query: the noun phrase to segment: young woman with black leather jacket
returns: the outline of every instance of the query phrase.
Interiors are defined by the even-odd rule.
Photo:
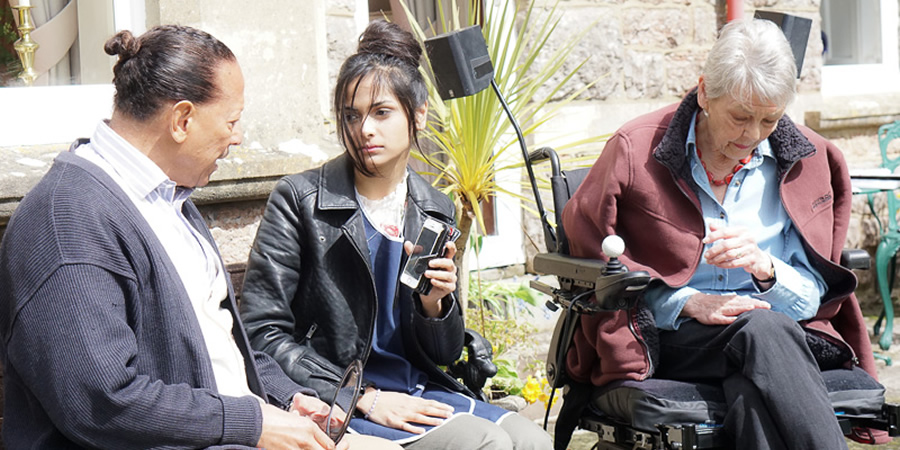
[[[492,405],[475,400],[463,386],[436,366],[451,364],[461,353],[464,337],[461,307],[456,299],[457,268],[453,262],[456,246],[448,242],[445,255],[430,261],[425,275],[433,285],[428,295],[420,295],[398,281],[401,268],[426,217],[453,224],[454,204],[408,167],[409,153],[427,119],[427,88],[417,66],[422,51],[411,34],[388,22],[374,21],[361,36],[358,52],[342,64],[334,99],[339,138],[347,153],[315,169],[281,179],[271,196],[250,255],[242,297],[241,312],[252,346],[273,356],[293,379],[316,390],[322,398],[331,398],[343,370],[357,358],[364,363],[365,393],[359,399],[349,432],[384,437],[409,448],[510,449],[550,448],[550,437],[531,421]]]

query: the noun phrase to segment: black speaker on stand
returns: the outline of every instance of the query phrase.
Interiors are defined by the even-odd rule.
[[[770,20],[780,27],[790,45],[797,67],[797,77],[799,78],[804,60],[812,23],[811,19],[791,15],[772,11],[756,11],[753,18]]]
[[[520,127],[493,77],[493,67],[480,26],[474,25],[469,27],[440,35],[425,40],[425,47],[428,54],[438,91],[444,101],[476,94],[491,85],[516,132],[532,187],[537,209],[542,216],[545,214],[524,137]]]
[[[438,91],[442,99],[446,100],[473,95],[488,87],[493,79],[493,67],[480,26],[476,25],[428,39],[425,43]]]

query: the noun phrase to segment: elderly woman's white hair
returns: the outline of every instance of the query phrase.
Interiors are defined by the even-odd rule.
[[[782,31],[772,21],[760,19],[731,21],[722,28],[720,36],[709,53],[703,72],[706,94],[709,99],[730,95],[737,100],[749,103],[754,97],[782,106],[787,106],[794,98],[796,90],[797,69],[791,48]]]

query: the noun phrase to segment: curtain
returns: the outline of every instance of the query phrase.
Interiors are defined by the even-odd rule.
[[[438,16],[436,0],[405,0],[421,29],[430,35],[431,26],[437,21]],[[407,18],[399,0],[390,0],[390,4],[392,16],[392,20],[404,28],[409,29]],[[449,5],[451,0],[446,0],[443,2]],[[469,0],[457,0],[461,3]],[[438,33],[443,32],[438,29]]]
[[[418,23],[423,30],[427,30],[431,28],[430,26],[438,17],[436,6],[436,2],[433,0],[408,0],[411,10],[415,16]]]
[[[34,71],[40,75],[33,85],[61,85],[78,84],[80,80],[77,49],[74,45],[78,35],[77,24],[77,0],[31,0],[31,13],[35,28],[31,33],[32,39],[40,45],[35,54]],[[17,5],[20,0],[10,0],[10,4]],[[16,22],[18,17],[14,15]]]

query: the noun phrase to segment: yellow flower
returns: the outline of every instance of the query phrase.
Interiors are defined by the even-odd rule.
[[[526,383],[522,390],[522,394],[526,401],[530,404],[540,399],[540,395],[546,395],[542,390],[539,382],[532,376],[528,376]]]

